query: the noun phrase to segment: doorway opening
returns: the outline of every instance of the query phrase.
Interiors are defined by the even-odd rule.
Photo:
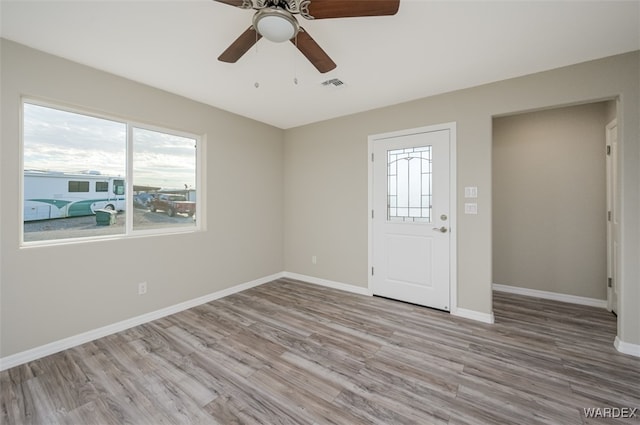
[[[493,290],[611,309],[611,290],[608,289],[615,255],[611,253],[611,232],[608,217],[613,214],[611,198],[617,184],[609,180],[607,126],[617,118],[617,100],[609,100],[591,103],[495,117],[493,121],[492,186]]]

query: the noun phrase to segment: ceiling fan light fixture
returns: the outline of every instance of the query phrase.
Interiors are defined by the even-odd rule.
[[[293,15],[283,10],[277,9],[264,9],[257,12],[254,16],[253,25],[257,32],[268,40],[275,42],[282,42],[290,40],[296,35],[299,30],[299,24]]]

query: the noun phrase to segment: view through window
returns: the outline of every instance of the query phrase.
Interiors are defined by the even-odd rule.
[[[162,129],[149,129],[124,121],[114,120],[33,102],[25,101],[23,105],[23,242],[64,240],[76,238],[121,235],[145,231],[157,233],[197,229],[196,213],[197,195],[197,158],[198,138]],[[133,165],[127,169],[127,157]]]
[[[133,188],[136,193],[134,197],[135,205],[138,210],[149,210],[149,213],[134,215],[133,229],[147,228],[163,228],[169,226],[191,226],[195,225],[196,203],[196,139],[139,128],[133,128]]]

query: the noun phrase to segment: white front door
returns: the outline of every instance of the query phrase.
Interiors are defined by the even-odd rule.
[[[398,134],[374,136],[370,139],[373,151],[372,180],[372,200],[371,252],[372,265],[371,288],[373,294],[448,311],[451,307],[450,296],[450,254],[451,232],[450,181],[450,151],[452,132],[451,126],[434,126]]]

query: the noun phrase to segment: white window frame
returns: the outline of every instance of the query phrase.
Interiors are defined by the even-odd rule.
[[[87,108],[77,107],[30,97],[22,97],[20,105],[19,154],[20,165],[19,170],[19,201],[18,205],[20,221],[20,248],[74,244],[78,243],[143,237],[202,232],[206,230],[206,191],[202,188],[205,180],[204,160],[206,139],[206,134],[199,135],[192,133],[139,122],[118,116],[92,111]],[[123,233],[112,235],[104,235],[33,241],[24,240],[24,136],[24,104],[29,104],[121,123],[126,126],[126,162],[124,179],[126,183],[126,212],[133,211],[133,157],[134,153],[133,130],[135,128],[163,133],[176,136],[194,139],[196,144],[196,195],[197,203],[196,220],[193,227],[166,227],[134,230],[133,225],[133,214],[129,213],[125,214],[126,219]]]

